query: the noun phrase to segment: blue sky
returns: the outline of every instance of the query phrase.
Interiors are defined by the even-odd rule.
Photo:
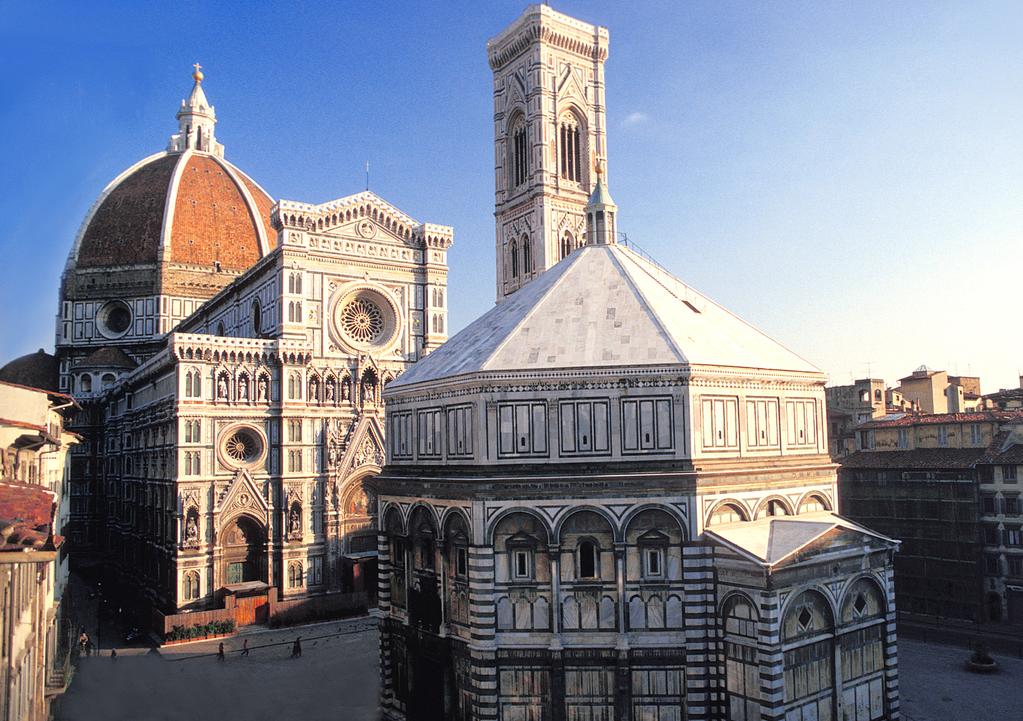
[[[824,368],[836,383],[871,374],[892,381],[921,364],[982,376],[984,391],[1016,386],[1023,359],[1019,317],[1023,238],[1023,4],[1016,2],[562,2],[554,8],[610,28],[607,86],[609,178],[623,232],[676,274]],[[516,18],[524,2],[378,3],[70,3],[0,2],[0,58],[5,71],[5,99],[0,108],[0,252],[0,360],[52,345],[59,276],[79,223],[105,184],[136,160],[164,148],[196,59],[205,66],[207,95],[218,111],[218,135],[230,159],[277,197],[316,203],[362,190],[364,161],[372,162],[372,189],[416,218],[455,226],[456,242],[450,255],[451,325],[455,331],[492,304],[494,255],[491,82],[484,42]]]

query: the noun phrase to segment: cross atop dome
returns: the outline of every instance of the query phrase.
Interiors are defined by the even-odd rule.
[[[215,108],[208,102],[201,85],[205,77],[200,64],[196,62],[192,66],[194,70],[192,77],[194,84],[188,99],[182,101],[176,116],[179,123],[178,132],[171,136],[168,146],[168,152],[180,152],[191,150],[208,153],[221,157],[224,155],[224,146],[216,141],[214,130],[216,122]]]

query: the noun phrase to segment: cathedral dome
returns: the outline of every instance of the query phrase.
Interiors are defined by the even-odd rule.
[[[222,157],[188,150],[182,152],[163,152],[145,159],[130,168],[106,188],[83,225],[72,259],[76,268],[136,265],[154,265],[162,261],[197,266],[218,266],[225,270],[243,271],[255,263],[273,243],[275,233],[269,220],[273,199],[245,174]]]
[[[225,159],[223,146],[214,138],[215,112],[201,88],[202,75],[197,69],[192,93],[178,109],[179,132],[172,136],[166,151],[144,158],[114,179],[104,190],[83,222],[69,259],[69,268],[82,270],[95,268],[151,266],[165,263],[212,270],[241,272],[248,269],[275,245],[276,234],[271,225],[272,198],[247,175]]]

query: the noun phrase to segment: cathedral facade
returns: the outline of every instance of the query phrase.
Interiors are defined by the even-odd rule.
[[[382,388],[446,338],[446,253],[452,242],[452,228],[417,221],[369,191],[316,205],[273,198],[227,159],[214,131],[217,116],[206,98],[198,66],[191,93],[177,112],[179,128],[165,150],[131,167],[105,189],[81,227],[63,276],[56,334],[61,388],[83,402],[73,427],[88,439],[72,459],[70,536],[79,552],[92,551],[113,578],[166,614],[222,607],[230,594],[249,610],[238,621],[266,621],[269,594],[284,600],[363,588],[375,569],[375,499],[364,484],[383,464]]]
[[[702,719],[803,721],[896,719],[899,711],[892,559],[898,544],[837,514],[836,469],[828,454],[823,372],[617,240],[617,210],[607,189],[603,153],[603,69],[609,34],[544,6],[532,6],[488,47],[496,84],[498,304],[390,384],[386,392],[387,464],[373,483],[378,498],[381,704],[388,719],[675,721]],[[561,183],[574,167],[581,172],[572,185]],[[563,248],[555,242],[567,229],[572,238]],[[578,136],[560,121],[572,116]]]

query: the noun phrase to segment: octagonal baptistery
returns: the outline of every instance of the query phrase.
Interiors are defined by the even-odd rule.
[[[628,247],[608,243],[583,246],[510,296],[390,384],[386,391],[388,463],[376,483],[379,495],[384,706],[392,716],[414,718],[421,708],[445,708],[446,718],[657,718],[776,718],[820,700],[784,690],[778,609],[784,601],[777,573],[794,558],[804,565],[790,583],[817,578],[822,583],[874,569],[877,623],[883,625],[892,543],[835,515],[836,475],[825,438],[824,373]],[[743,668],[724,664],[722,601],[740,589],[750,636],[737,642]],[[804,564],[819,551],[834,563],[808,572]],[[837,686],[816,686],[819,697],[833,699]],[[825,719],[832,700],[811,711]],[[440,694],[433,705],[418,702],[430,693]]]
[[[277,244],[269,216],[274,201],[255,181],[224,158],[224,149],[214,136],[216,116],[202,89],[202,73],[197,70],[192,91],[176,113],[180,131],[172,136],[166,150],[135,163],[106,186],[84,220],[70,252],[63,275],[57,327],[58,356],[71,361],[101,346],[121,346],[139,362],[159,348],[152,343],[256,262]]]
[[[492,309],[392,383],[387,392],[390,473],[396,477],[486,472],[503,485],[537,474],[545,489],[559,476],[573,479],[573,487],[593,477],[602,493],[614,489],[628,493],[660,487],[671,489],[673,512],[690,538],[717,523],[834,508],[835,468],[828,458],[823,424],[825,375],[817,368],[627,247],[612,244],[584,246]]]

